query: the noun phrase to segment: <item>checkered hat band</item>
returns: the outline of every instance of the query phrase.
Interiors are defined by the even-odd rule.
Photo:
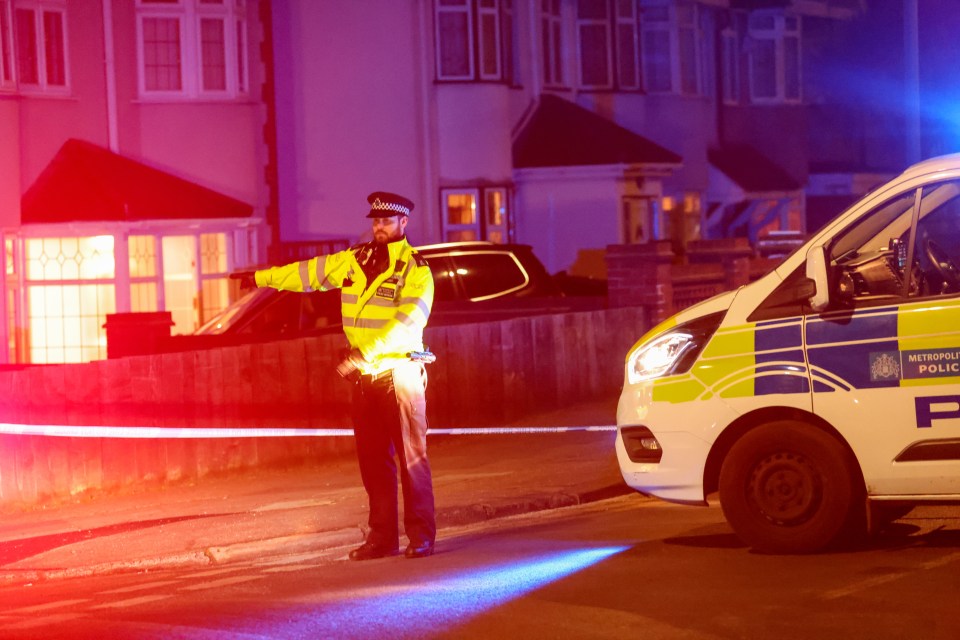
[[[408,215],[410,214],[410,209],[400,204],[394,203],[386,203],[377,198],[371,205],[371,209],[376,210],[392,211],[399,214]]]

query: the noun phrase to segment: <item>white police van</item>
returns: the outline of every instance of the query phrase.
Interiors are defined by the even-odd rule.
[[[626,484],[639,491],[683,504],[706,504],[707,496],[718,489],[723,512],[736,533],[751,547],[769,552],[798,553],[821,550],[849,531],[861,530],[904,507],[927,501],[960,501],[960,157],[960,153],[919,163],[848,208],[762,279],[684,310],[654,328],[629,350],[618,412],[617,456]]]

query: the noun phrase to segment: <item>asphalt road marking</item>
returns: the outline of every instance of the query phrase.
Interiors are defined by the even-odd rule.
[[[5,611],[3,615],[15,614],[34,613],[46,611],[59,608],[73,606],[93,602],[89,599],[75,599],[73,600],[65,600],[38,605],[29,606]]]
[[[279,566],[266,568],[261,570],[262,573],[272,574],[275,573],[283,573],[309,570],[318,568],[318,564],[291,564],[293,565]]]
[[[251,512],[255,513],[294,509],[306,507],[322,506],[335,504],[335,500],[309,499],[295,500],[273,503],[252,509]]]
[[[244,567],[231,566],[231,567],[198,572],[188,574],[186,577],[193,578],[203,578],[227,574],[232,573],[236,573],[244,569]]]
[[[858,581],[844,587],[825,592],[822,597],[829,600],[843,597],[892,582],[918,572],[938,568],[954,562],[960,561],[960,551],[936,559],[921,563],[914,569],[906,569],[882,576],[877,576]]]
[[[130,607],[166,599],[172,597],[168,595],[149,595],[147,596],[142,596],[91,606],[90,609],[93,610]]]
[[[121,594],[145,590],[176,584],[181,581],[175,580],[165,580],[139,584],[127,587],[99,592],[104,595],[110,595]]]
[[[5,631],[13,631],[24,630],[44,626],[59,625],[82,618],[84,614],[57,614],[53,615],[23,620],[8,621],[4,618],[0,618],[2,622],[2,629]]]
[[[260,575],[252,576],[239,576],[206,582],[199,584],[182,587],[180,591],[196,591],[221,587],[262,579]]]

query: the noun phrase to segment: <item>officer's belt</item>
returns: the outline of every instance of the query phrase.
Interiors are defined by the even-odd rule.
[[[383,371],[377,373],[369,374],[360,374],[360,382],[363,383],[369,384],[393,374],[393,370],[394,369],[390,368]]]

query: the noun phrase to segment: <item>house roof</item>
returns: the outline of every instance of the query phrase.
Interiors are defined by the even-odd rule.
[[[552,95],[541,95],[537,108],[514,142],[512,151],[514,168],[625,164],[678,164],[683,160],[680,156],[633,132],[576,104]]]
[[[750,192],[794,191],[801,189],[801,184],[789,175],[785,170],[752,147],[744,145],[726,145],[718,149],[708,150],[708,161],[745,191]]]
[[[212,190],[130,159],[88,142],[70,138],[21,198],[21,220],[23,224],[89,221],[122,221],[250,217],[254,211],[252,206]]]

